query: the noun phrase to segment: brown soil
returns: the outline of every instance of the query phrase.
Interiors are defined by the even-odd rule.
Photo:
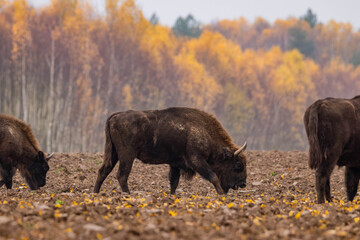
[[[315,204],[314,173],[307,165],[307,153],[298,151],[285,152],[275,151],[248,151],[248,187],[237,191],[231,190],[227,196],[217,196],[212,185],[200,177],[196,177],[191,181],[181,180],[175,197],[169,194],[168,169],[167,165],[145,165],[136,160],[129,181],[131,195],[122,194],[115,176],[117,167],[105,181],[99,194],[93,194],[92,190],[102,159],[100,154],[84,154],[80,153],[56,154],[51,161],[47,185],[38,191],[30,191],[18,173],[14,179],[13,189],[8,191],[4,187],[0,189],[0,234],[3,238],[24,239],[280,239],[317,239],[356,238],[360,232],[359,197],[351,203],[346,202],[343,169],[335,169],[331,179],[331,186],[334,202],[321,205]]]

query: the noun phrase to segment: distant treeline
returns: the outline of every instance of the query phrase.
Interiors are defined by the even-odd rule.
[[[24,0],[0,1],[0,112],[13,115],[22,119],[30,124],[44,151],[78,151],[89,152],[102,151],[104,142],[104,123],[109,113],[131,109],[158,109],[174,106],[188,106],[200,108],[217,116],[237,144],[242,144],[245,139],[250,149],[305,149],[307,145],[302,119],[306,107],[316,99],[329,96],[350,98],[360,93],[360,32],[354,30],[351,25],[332,21],[325,24],[318,23],[315,14],[309,11],[299,19],[278,20],[272,24],[260,18],[251,24],[243,18],[236,20],[222,20],[209,25],[200,25],[191,14],[185,18],[180,17],[172,28],[160,25],[155,14],[148,21],[133,1],[106,0],[106,16],[98,16],[85,1],[73,0],[52,0],[50,5],[39,9],[34,9]]]

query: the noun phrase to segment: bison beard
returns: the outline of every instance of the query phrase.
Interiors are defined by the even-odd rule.
[[[169,175],[171,194],[175,193],[181,174],[187,178],[192,178],[196,172],[213,184],[218,194],[227,193],[230,188],[235,189],[246,186],[246,158],[244,154],[246,143],[240,149],[233,144],[230,137],[214,116],[199,110],[190,108],[170,108],[165,110],[143,111],[131,111],[115,113],[107,119],[105,130],[106,138],[103,164],[99,170],[94,190],[97,194],[100,190],[101,185],[119,160],[119,166],[117,178],[123,192],[130,193],[127,182],[135,158],[150,164],[170,164]]]
[[[330,202],[331,201],[330,184],[330,176],[335,166],[346,166],[345,175],[345,181],[347,193],[347,197],[349,201],[353,200],[357,192],[360,174],[360,95],[351,99],[346,99],[328,98],[317,101],[308,107],[304,116],[304,123],[309,143],[309,165],[311,169],[316,169],[316,183],[317,199],[318,203],[324,203],[325,199]]]

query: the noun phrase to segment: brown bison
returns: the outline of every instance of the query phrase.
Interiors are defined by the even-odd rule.
[[[40,149],[38,142],[34,136],[29,126],[20,120],[10,116],[0,114],[0,175],[2,179],[0,182],[0,187],[5,184],[8,190],[12,188],[12,178],[15,173],[16,169],[18,169],[32,190],[38,189],[46,184],[46,174],[49,169],[48,160],[53,156],[51,155],[45,158],[44,154]]]
[[[200,110],[189,108],[170,108],[165,110],[143,111],[133,111],[119,112],[112,115],[107,119],[105,130],[106,137],[104,159],[102,166],[99,170],[94,192],[98,193],[103,182],[119,160],[120,161],[117,176],[122,191],[130,193],[127,182],[135,157],[145,163],[154,164],[170,164],[169,178],[171,189],[171,194],[174,194],[179,182],[180,175],[190,178],[194,176],[196,172],[213,184],[218,194],[227,193],[230,188],[235,189],[246,186],[246,158],[244,154],[246,143],[240,148],[235,145],[228,134],[214,116]]]
[[[328,98],[316,101],[306,111],[304,117],[304,122],[309,143],[309,165],[311,169],[316,169],[316,187],[318,203],[324,203],[324,195],[327,201],[331,201],[330,186],[330,176],[335,166],[346,166],[345,175],[345,181],[347,192],[347,197],[349,201],[353,200],[357,192],[360,174],[360,95],[352,99],[348,99]]]

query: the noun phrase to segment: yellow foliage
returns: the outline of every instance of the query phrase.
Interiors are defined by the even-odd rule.
[[[149,54],[151,59],[162,69],[162,65],[161,63],[164,55],[174,56],[175,52],[177,46],[175,38],[170,28],[159,25],[153,26],[150,25],[146,30],[141,40],[140,47],[141,49]]]
[[[13,58],[16,59],[18,55],[25,55],[25,49],[30,40],[30,35],[28,22],[34,13],[27,4],[28,3],[24,0],[14,0],[13,3],[14,12],[13,16],[13,20],[14,22],[12,26],[13,43],[13,47],[12,52],[13,54]]]
[[[128,84],[124,86],[122,90],[123,91],[122,93],[124,97],[124,105],[129,108],[131,108],[133,99],[131,92],[131,88]]]
[[[117,39],[126,38],[130,40],[135,42],[139,42],[143,36],[144,33],[150,24],[144,17],[141,11],[135,4],[134,0],[128,0],[122,1],[121,5],[119,5],[120,1],[118,0],[106,0],[107,21],[112,33]]]
[[[182,99],[191,106],[199,107],[201,106],[205,109],[210,109],[217,94],[220,94],[221,88],[217,83],[213,77],[205,70],[205,66],[197,61],[195,55],[191,52],[185,47],[181,52],[175,59],[175,63],[178,67],[181,74],[181,78],[179,82],[179,86],[180,92]]]
[[[313,73],[312,71],[316,71],[311,62],[308,65],[299,51],[293,49],[292,51],[284,53],[283,58],[283,63],[276,68],[272,72],[272,80],[273,78],[272,90],[275,94],[275,95],[281,106],[290,111],[293,111],[293,118],[292,120],[298,123],[302,121],[302,116],[305,109],[306,101],[311,94],[313,93],[314,87],[311,77]],[[314,68],[309,70],[308,66]]]

